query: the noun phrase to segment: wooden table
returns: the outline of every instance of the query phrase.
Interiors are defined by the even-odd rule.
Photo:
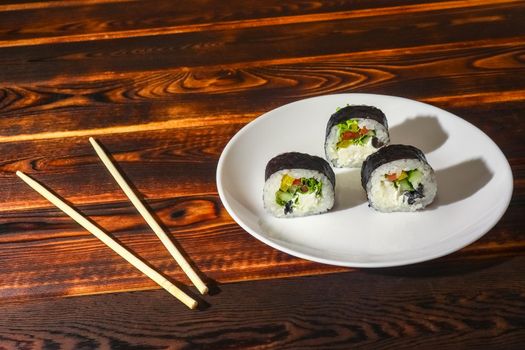
[[[524,1],[450,0],[427,2],[410,0],[278,1],[168,1],[86,0],[70,1],[7,0],[0,4],[0,349],[145,349],[184,348],[236,349],[349,348],[356,346],[375,349],[426,348],[522,349],[525,343],[525,244],[523,219],[525,200],[524,116],[525,104],[525,5]],[[363,92],[403,96],[445,108],[479,127],[495,141],[509,160],[514,174],[514,192],[510,206],[500,222],[480,240],[444,258],[404,267],[379,269],[353,269],[324,265],[296,258],[262,244],[239,227],[222,207],[215,184],[216,165],[224,145],[242,126],[268,110],[302,98],[342,92]],[[175,281],[188,286],[188,280],[114,182],[87,141],[88,136],[98,137],[195,265],[213,286],[211,295],[200,298],[193,287],[184,288],[200,299],[201,309],[192,312],[22,183],[13,173],[21,169],[53,189],[148,262]]]

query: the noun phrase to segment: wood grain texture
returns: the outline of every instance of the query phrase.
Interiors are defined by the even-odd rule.
[[[495,4],[490,0],[467,1],[463,0],[448,0],[426,4],[422,4],[415,0],[398,1],[394,3],[383,0],[371,2],[360,0],[330,1],[290,1],[285,3],[275,0],[258,3],[256,8],[239,1],[223,4],[214,4],[213,12],[208,9],[209,1],[182,2],[175,7],[168,1],[156,1],[154,5],[146,6],[141,2],[124,0],[100,1],[81,1],[49,2],[0,5],[0,47],[50,44],[60,42],[74,42],[145,36],[237,28],[260,27],[269,25],[320,21],[377,16],[400,12],[411,13],[457,8],[467,8]],[[64,6],[69,7],[70,17],[64,18]],[[20,16],[29,23],[20,28]],[[46,17],[40,16],[42,8],[46,8]],[[140,19],[136,15],[137,11],[141,13]],[[17,11],[16,16],[12,16],[12,11]],[[517,0],[505,0],[505,2],[514,2]]]
[[[347,349],[351,347],[378,349],[407,348],[429,348],[452,349],[463,348],[504,349],[520,349],[525,341],[525,282],[523,273],[509,275],[508,271],[518,272],[525,262],[524,256],[480,261],[473,260],[427,263],[410,267],[352,272],[321,276],[220,285],[218,293],[204,298],[211,305],[196,313],[190,313],[181,305],[161,291],[94,296],[6,305],[0,305],[0,341],[5,349],[55,349],[59,347],[91,349],[104,347],[118,349],[285,349]]]
[[[522,41],[484,43],[474,42],[465,47],[428,47],[411,50],[377,50],[311,58],[306,62],[291,59],[282,64],[257,64],[175,69],[144,73],[110,74],[94,77],[90,75],[54,79],[34,85],[20,84],[6,85],[1,91],[0,110],[4,116],[0,120],[0,143],[41,138],[59,138],[152,130],[214,124],[221,125],[232,120],[244,123],[271,109],[296,100],[321,94],[348,92],[370,92],[404,96],[440,105],[453,105],[483,99],[483,103],[523,100],[525,88],[522,76],[525,69],[522,53],[525,49],[525,36]],[[451,92],[459,89],[462,93],[455,97]],[[50,133],[49,125],[55,126]]]
[[[375,1],[353,0],[331,1],[194,1],[190,2],[98,0],[49,1],[13,0],[0,4],[0,250],[0,349],[83,349],[102,348],[131,349],[227,349],[448,348],[521,349],[525,343],[524,253],[525,163],[523,138],[525,99],[525,2],[511,0]],[[225,145],[239,129],[266,111],[303,98],[345,92],[377,93],[412,98],[447,109],[481,129],[498,144],[511,164],[515,188],[508,211],[493,229],[476,242],[447,257],[403,268],[362,270],[323,265],[299,259],[273,249],[251,237],[234,222],[220,202],[215,183],[217,162]],[[216,286],[215,293],[200,300],[204,309],[193,314],[146,278],[19,181],[13,173],[21,169],[54,190],[177,284],[190,283],[114,182],[86,140],[91,135],[100,140],[195,266]],[[418,146],[429,134],[410,135],[394,125],[391,138]],[[197,298],[193,287],[182,287]]]
[[[85,74],[94,75],[109,72],[123,73],[133,71],[147,71],[179,67],[192,67],[249,62],[255,60],[315,56],[339,53],[365,51],[379,48],[386,49],[424,45],[468,42],[480,38],[480,32],[485,41],[525,35],[525,29],[520,25],[525,18],[522,2],[472,8],[413,13],[408,23],[402,14],[393,14],[381,17],[316,22],[268,26],[263,29],[257,28],[229,29],[201,32],[73,43],[58,43],[46,46],[9,47],[0,49],[0,64],[10,66],[9,70],[2,72],[2,81],[34,81],[38,79],[48,79],[77,74],[80,66]],[[368,37],[375,40],[362,40]]]

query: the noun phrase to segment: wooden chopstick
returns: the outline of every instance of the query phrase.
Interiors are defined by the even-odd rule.
[[[196,301],[181,290],[156,271],[134,255],[128,250],[74,209],[33,179],[20,171],[16,171],[16,175],[18,176],[32,188],[74,220],[88,231],[94,235],[119,255],[178,299],[191,309],[194,309],[198,304]]]
[[[165,232],[144,205],[117,169],[106,153],[94,138],[90,137],[89,140],[101,160],[119,185],[138,211],[158,237],[195,286],[199,290],[201,294],[205,294],[208,292],[208,288],[201,279],[174,244]]]

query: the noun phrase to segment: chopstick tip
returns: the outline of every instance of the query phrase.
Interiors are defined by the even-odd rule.
[[[198,288],[201,294],[204,295],[208,294],[209,290],[207,286],[203,286],[200,288]]]
[[[16,175],[20,177],[21,176],[25,175],[22,171],[18,170],[16,171]]]

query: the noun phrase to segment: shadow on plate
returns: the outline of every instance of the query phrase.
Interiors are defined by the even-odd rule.
[[[441,205],[447,205],[467,198],[473,195],[485,186],[492,178],[493,174],[486,164],[484,160],[480,158],[469,160],[447,168],[436,171],[436,179],[438,187],[438,193],[436,199],[429,209],[435,208]]]
[[[401,124],[393,127],[389,129],[391,144],[403,144],[412,145],[422,150],[426,154],[437,149],[445,143],[448,138],[448,135],[442,127],[437,117],[435,116],[417,116],[411,119],[407,119]]]
[[[366,195],[361,185],[361,173],[360,169],[346,169],[336,174],[336,187],[335,202],[333,211],[345,210],[359,205],[367,201]]]

